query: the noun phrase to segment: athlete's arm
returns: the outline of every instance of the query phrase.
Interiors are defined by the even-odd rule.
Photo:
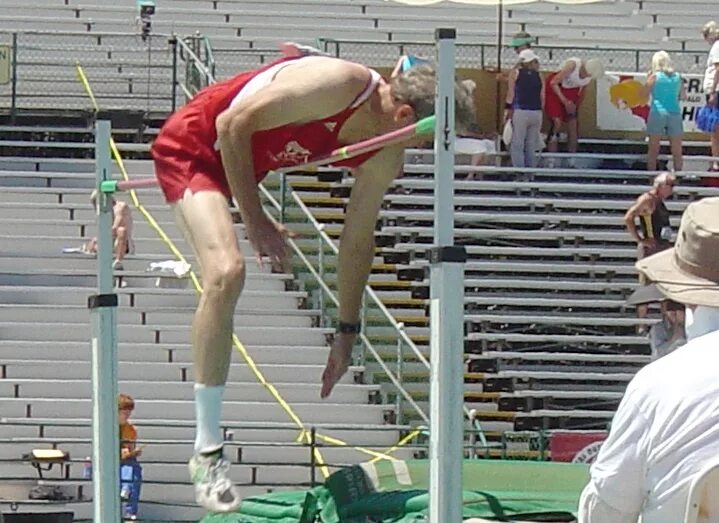
[[[387,189],[399,174],[403,164],[404,148],[393,147],[386,149],[363,164],[356,172],[356,178],[347,207],[340,244],[338,267],[338,285],[340,305],[340,321],[354,323],[358,321],[362,292],[367,282],[374,254],[374,232],[380,208]]]
[[[346,323],[356,324],[359,320],[359,316],[363,292],[368,280],[375,249],[374,232],[376,223],[385,192],[395,178],[400,174],[404,157],[404,147],[395,147],[385,149],[362,165],[356,172],[356,180],[353,186],[345,217],[343,230],[340,243],[338,267],[339,320]],[[351,361],[351,354],[356,335],[338,333],[335,338],[322,379],[321,397],[327,397],[336,383],[345,373]]]

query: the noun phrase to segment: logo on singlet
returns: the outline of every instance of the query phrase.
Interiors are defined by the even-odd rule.
[[[270,154],[275,162],[282,165],[296,165],[308,162],[312,154],[312,152],[302,146],[296,141],[290,141],[285,146],[284,150],[274,155]]]
[[[325,122],[325,127],[331,132],[333,132],[337,124],[337,122]]]

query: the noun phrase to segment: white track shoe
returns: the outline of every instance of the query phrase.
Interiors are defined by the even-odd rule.
[[[240,496],[229,475],[230,462],[223,457],[222,450],[209,455],[196,454],[192,457],[189,463],[190,476],[194,485],[196,502],[210,512],[234,512],[239,508],[241,501]]]

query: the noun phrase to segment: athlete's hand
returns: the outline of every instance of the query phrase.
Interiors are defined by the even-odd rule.
[[[347,371],[351,362],[352,349],[356,338],[356,334],[350,334],[338,333],[335,336],[322,377],[321,399],[323,399],[329,396],[334,386],[342,377]]]
[[[274,271],[291,272],[289,247],[287,241],[287,237],[295,237],[281,224],[270,220],[267,216],[263,215],[262,217],[246,226],[246,231],[248,239],[256,255],[259,266],[264,268],[265,260],[268,259]]]

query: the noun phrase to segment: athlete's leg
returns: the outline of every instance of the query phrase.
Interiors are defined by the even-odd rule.
[[[225,383],[229,367],[233,326],[232,321],[235,305],[244,285],[245,273],[245,262],[239,247],[226,199],[220,192],[208,191],[192,193],[188,190],[175,207],[176,214],[200,266],[203,291],[193,323],[192,335],[195,381],[207,385],[221,385]]]
[[[220,429],[221,402],[230,364],[234,309],[244,284],[245,274],[244,260],[239,248],[226,198],[218,191],[187,192],[174,206],[177,219],[195,253],[199,265],[203,290],[193,321],[192,329],[197,433],[195,444],[196,454],[190,464],[198,502],[210,510],[219,511],[234,511],[239,503],[239,496],[227,476],[228,463],[222,458],[221,451],[223,439]]]

